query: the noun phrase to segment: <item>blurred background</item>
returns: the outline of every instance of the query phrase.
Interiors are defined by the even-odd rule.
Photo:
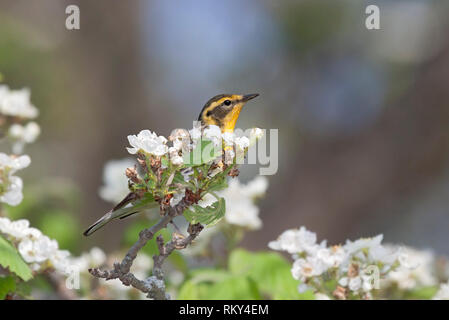
[[[279,171],[268,179],[270,184],[266,197],[259,202],[263,229],[245,234],[243,247],[262,250],[285,229],[303,225],[331,243],[383,233],[387,242],[402,243],[420,248],[432,248],[439,253],[448,254],[449,198],[449,5],[447,1],[414,0],[402,1],[299,0],[271,1],[261,0],[197,1],[118,1],[0,0],[0,72],[10,88],[30,87],[32,101],[40,110],[39,123],[43,131],[38,141],[25,150],[32,158],[31,166],[23,171],[25,200],[19,207],[11,208],[12,216],[25,217],[50,236],[58,239],[61,247],[78,252],[96,245],[110,252],[120,246],[122,232],[134,219],[113,223],[90,238],[81,237],[82,230],[111,208],[99,196],[104,164],[109,160],[127,157],[127,135],[150,129],[167,136],[173,128],[190,128],[204,103],[217,93],[261,93],[260,97],[245,108],[238,122],[239,128],[279,128]],[[68,31],[65,27],[65,7],[77,3],[81,12],[81,29]],[[370,3],[380,7],[380,30],[367,30],[365,8]],[[241,169],[241,180],[248,181],[258,172],[258,166],[250,165]]]

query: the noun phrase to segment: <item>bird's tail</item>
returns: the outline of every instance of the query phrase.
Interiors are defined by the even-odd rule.
[[[142,199],[136,202],[129,206],[126,206],[130,203],[136,200],[135,194],[130,193],[116,206],[88,228],[82,235],[88,236],[90,235],[111,221],[115,219],[122,219],[139,212],[145,209],[148,209],[156,206],[157,203],[152,199]]]
[[[83,233],[86,237],[90,235],[111,221],[117,218],[122,219],[127,217],[138,212],[135,208],[131,207],[127,207],[114,211],[112,210],[107,213],[97,221],[93,224]]]

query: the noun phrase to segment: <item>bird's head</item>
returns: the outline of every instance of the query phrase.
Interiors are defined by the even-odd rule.
[[[206,103],[201,112],[198,119],[202,125],[214,125],[219,126],[222,132],[233,132],[242,107],[248,101],[258,96],[260,94],[249,94],[245,95],[233,94],[221,94],[212,98]]]

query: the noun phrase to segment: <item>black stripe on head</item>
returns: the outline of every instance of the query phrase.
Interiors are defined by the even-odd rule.
[[[213,103],[225,97],[229,97],[233,95],[230,94],[221,94],[217,95],[208,100],[202,109],[199,115],[198,120],[199,121],[201,121],[201,117],[205,109],[211,105]]]

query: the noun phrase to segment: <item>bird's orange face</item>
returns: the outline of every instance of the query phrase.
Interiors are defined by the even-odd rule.
[[[204,125],[214,125],[219,126],[222,132],[233,132],[242,108],[246,102],[258,96],[258,94],[239,95],[237,94],[230,95],[226,94],[218,95],[209,100],[203,108],[198,119]]]

